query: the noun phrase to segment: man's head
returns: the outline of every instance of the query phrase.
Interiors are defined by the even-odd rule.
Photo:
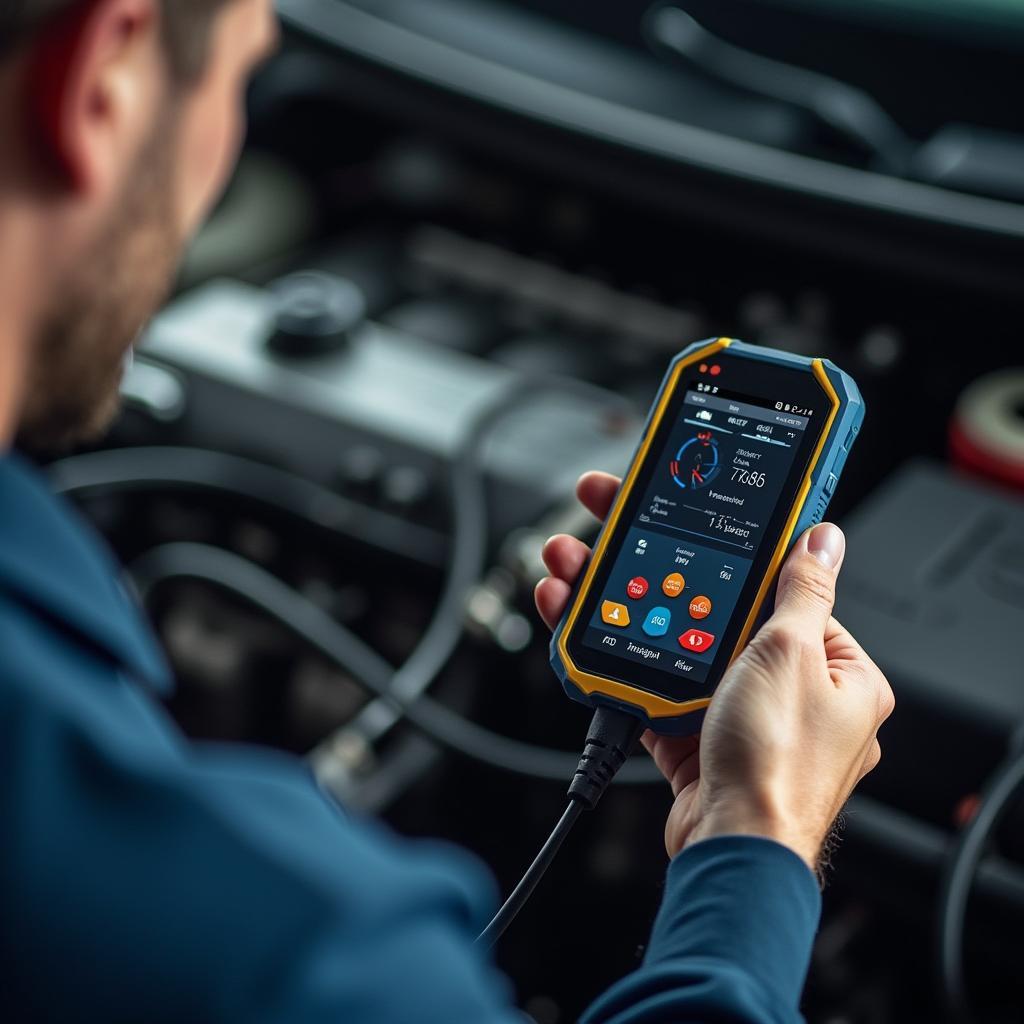
[[[275,45],[277,28],[271,0],[0,0],[0,211],[0,267],[14,244],[32,282],[33,301],[24,339],[26,375],[16,417],[22,442],[33,448],[56,448],[100,433],[116,410],[121,368],[127,348],[166,295],[184,247],[220,193],[234,163],[244,126],[244,88],[254,67]]]

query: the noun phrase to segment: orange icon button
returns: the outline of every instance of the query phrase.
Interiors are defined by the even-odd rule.
[[[697,596],[691,602],[689,608],[690,615],[693,619],[700,620],[707,618],[710,614],[712,609],[712,604],[709,598],[705,596]]]
[[[629,612],[626,606],[612,601],[603,601],[601,613],[603,622],[608,625],[624,628],[630,624],[630,619]]]
[[[683,591],[685,587],[685,579],[680,573],[672,573],[665,578],[662,584],[662,589],[665,595],[671,598],[678,597]]]

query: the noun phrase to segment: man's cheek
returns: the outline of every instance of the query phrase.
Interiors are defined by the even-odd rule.
[[[212,116],[208,113],[203,117],[201,130],[193,134],[193,138],[184,155],[185,198],[184,235],[190,238],[198,229],[221,195],[229,180],[239,153],[242,138],[243,116],[241,107],[234,103],[221,104],[221,116]]]

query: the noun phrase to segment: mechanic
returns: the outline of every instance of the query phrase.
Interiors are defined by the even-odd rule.
[[[0,663],[0,1014],[5,1020],[188,1021],[510,1022],[520,1020],[510,989],[474,942],[495,904],[494,886],[472,857],[438,844],[400,840],[377,825],[351,819],[319,791],[302,761],[283,755],[189,743],[153,696],[171,688],[168,668],[107,550],[72,510],[53,496],[25,453],[49,451],[98,436],[115,412],[125,350],[167,294],[178,257],[231,172],[243,131],[243,92],[252,70],[276,45],[278,30],[271,0],[0,0]],[[589,1022],[794,1021],[820,909],[816,869],[835,817],[855,785],[880,759],[876,732],[894,705],[887,681],[830,613],[845,542],[838,528],[824,524],[802,538],[783,570],[775,614],[731,669],[712,705],[701,742],[658,739],[647,744],[676,795],[664,833],[670,862],[662,907],[642,965],[587,1011]],[[544,551],[552,575],[537,587],[537,604],[548,626],[556,622],[587,554],[582,542],[559,536]],[[580,500],[599,517],[609,509],[618,481],[591,474],[580,481]]]

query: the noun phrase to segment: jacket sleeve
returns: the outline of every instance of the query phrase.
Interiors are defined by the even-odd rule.
[[[736,836],[705,840],[685,850],[670,865],[662,904],[643,965],[601,997],[583,1018],[584,1024],[795,1024],[802,1020],[798,1009],[820,913],[820,890],[805,862],[787,848],[765,839]]]
[[[197,746],[184,741],[163,714],[129,683],[97,678],[84,667],[74,679],[19,681],[0,671],[0,820],[4,821],[0,850],[0,1004],[14,1011],[9,1020],[83,1020],[171,1022],[388,1022],[506,1024],[519,1020],[508,985],[472,943],[495,903],[491,881],[475,860],[451,847],[399,840],[382,828],[347,818],[319,791],[298,760],[263,752]]]

